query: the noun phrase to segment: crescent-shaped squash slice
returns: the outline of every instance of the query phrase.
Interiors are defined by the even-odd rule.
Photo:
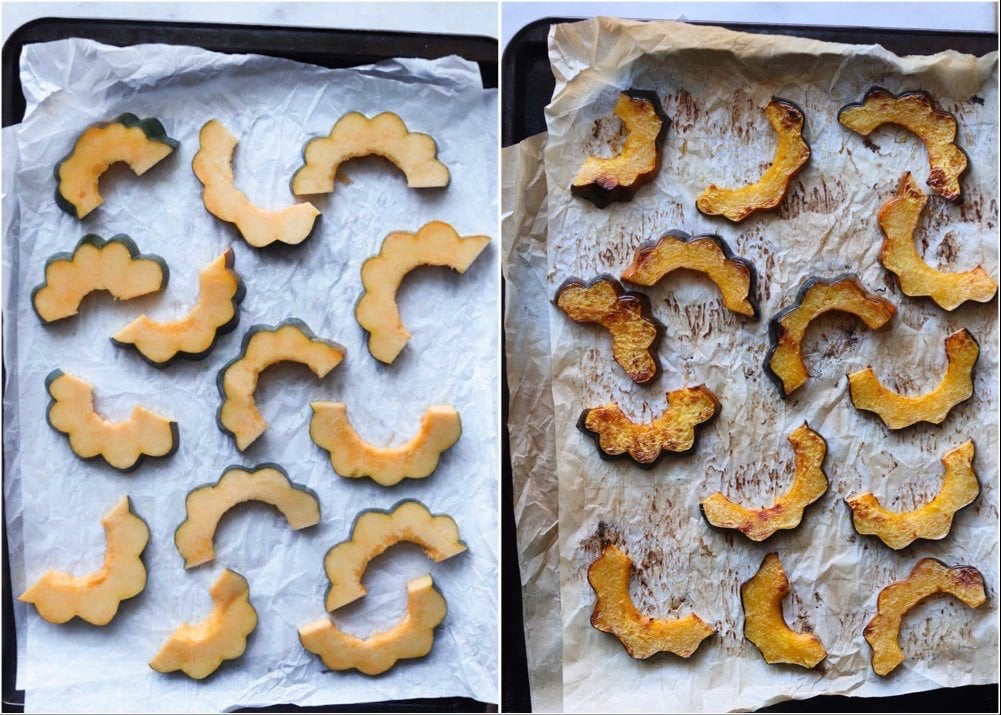
[[[76,140],[73,150],[56,165],[54,172],[57,183],[55,197],[60,209],[81,220],[104,202],[99,190],[99,179],[112,164],[124,161],[136,175],[141,175],[168,156],[179,146],[179,142],[167,136],[164,126],[155,118],[141,119],[130,113],[125,113],[110,122],[94,124],[82,132]]]
[[[670,122],[663,109],[659,98],[654,91],[630,89],[620,94],[614,112],[622,122],[627,137],[619,154],[610,158],[587,157],[573,180],[570,188],[573,195],[589,200],[600,209],[614,202],[629,201],[642,186],[654,180],[660,169],[663,145]]]
[[[239,321],[239,306],[245,295],[245,286],[233,268],[235,256],[231,248],[200,270],[199,278],[200,292],[198,302],[186,316],[177,320],[161,323],[142,315],[118,331],[110,340],[119,347],[134,347],[147,362],[156,367],[164,367],[177,358],[201,360],[210,353],[218,337],[235,329]]]
[[[659,374],[660,366],[657,358],[656,345],[662,336],[664,328],[652,315],[649,299],[642,293],[625,291],[619,281],[610,276],[601,275],[587,283],[578,278],[570,278],[559,287],[555,301],[557,306],[572,320],[579,323],[595,323],[606,329],[611,336],[613,358],[633,381],[640,384],[648,382]]]
[[[461,273],[465,272],[490,241],[490,237],[481,235],[462,237],[448,223],[433,221],[420,228],[417,233],[393,232],[384,239],[379,254],[366,260],[361,267],[361,278],[364,291],[356,306],[355,317],[360,326],[369,333],[368,348],[373,357],[386,364],[391,364],[407,344],[411,335],[404,327],[397,303],[396,294],[403,279],[412,270],[420,266],[432,266],[449,267]]]
[[[71,253],[56,253],[47,260],[44,271],[45,280],[32,291],[32,304],[35,312],[45,324],[76,315],[83,300],[91,292],[105,290],[119,300],[127,300],[164,290],[169,280],[169,270],[163,259],[153,254],[141,254],[133,239],[121,233],[107,240],[92,233],[82,238]]]
[[[788,100],[773,98],[765,108],[765,115],[777,139],[775,154],[769,167],[755,183],[738,188],[721,188],[712,183],[697,199],[696,206],[701,213],[708,215],[721,215],[733,222],[740,222],[755,212],[775,208],[784,197],[791,180],[809,160],[812,151],[803,137],[805,118],[801,109]]]
[[[215,559],[214,537],[221,519],[231,509],[239,504],[252,501],[273,505],[283,515],[291,529],[298,530],[316,525],[320,518],[319,503],[316,494],[306,487],[292,483],[286,472],[276,463],[259,464],[249,470],[235,466],[228,467],[216,483],[203,485],[189,492],[185,500],[186,518],[175,531],[174,542],[179,552],[185,560],[185,568],[191,568]]]
[[[827,652],[819,638],[811,633],[800,633],[792,630],[785,621],[782,610],[782,601],[790,591],[788,578],[777,554],[769,553],[765,557],[759,569],[752,578],[742,584],[740,591],[744,614],[744,636],[758,648],[766,662],[770,664],[783,663],[798,665],[808,669],[816,666],[826,657]]]
[[[885,268],[896,275],[903,293],[911,297],[928,296],[944,310],[950,311],[967,301],[989,302],[997,292],[997,284],[980,265],[966,272],[944,273],[926,264],[915,247],[914,236],[921,215],[927,203],[927,198],[908,171],[900,180],[896,196],[881,207],[878,216],[879,223],[885,237],[878,258]]]
[[[712,420],[719,411],[720,405],[715,395],[704,385],[667,392],[668,405],[662,414],[645,424],[635,423],[624,414],[616,402],[584,410],[577,423],[578,429],[594,439],[602,458],[611,460],[627,456],[643,468],[652,468],[666,453],[689,454],[695,450],[698,435],[696,429]]]
[[[896,550],[904,548],[918,539],[941,540],[950,533],[955,513],[972,503],[979,495],[980,485],[972,465],[975,448],[971,439],[947,453],[941,459],[944,469],[942,486],[939,492],[931,501],[912,511],[898,512],[886,509],[873,494],[868,492],[845,499],[851,510],[854,527],[857,532],[864,535],[875,535],[889,547]]]
[[[887,676],[906,658],[898,642],[901,622],[910,610],[926,599],[938,594],[952,595],[970,608],[978,608],[986,599],[983,576],[977,569],[971,566],[949,567],[937,559],[925,558],[918,562],[905,580],[892,583],[881,591],[877,600],[877,614],[865,627],[863,633],[872,650],[871,666],[879,676]]]
[[[595,593],[596,599],[590,620],[592,626],[598,630],[614,635],[623,645],[630,656],[637,659],[644,659],[660,652],[669,652],[684,658],[691,656],[704,640],[716,631],[693,612],[683,618],[667,618],[661,619],[644,616],[636,607],[629,593],[629,584],[633,567],[631,559],[613,544],[607,544],[601,554],[588,568],[588,580]]]
[[[101,569],[85,576],[75,577],[67,573],[49,570],[19,597],[20,602],[33,603],[40,617],[52,623],[61,624],[77,617],[94,625],[103,626],[110,622],[117,613],[120,603],[141,593],[146,585],[146,571],[141,556],[149,540],[150,533],[146,522],[132,511],[130,498],[124,496],[102,520],[107,542],[104,563]]]
[[[305,649],[321,658],[327,668],[337,671],[356,669],[367,675],[375,675],[388,671],[400,660],[425,657],[431,651],[434,641],[434,630],[447,615],[447,602],[433,584],[431,574],[407,581],[407,609],[404,618],[392,628],[364,639],[353,636],[338,629],[328,617],[298,628],[300,641]]]
[[[200,680],[210,675],[219,668],[223,661],[239,658],[245,651],[249,635],[255,630],[258,620],[257,612],[249,600],[249,589],[246,579],[235,571],[226,569],[211,587],[210,594],[213,604],[212,612],[203,620],[194,624],[183,623],[170,636],[149,664],[152,669],[162,673],[181,671],[191,678]]]
[[[461,423],[458,411],[453,406],[433,405],[424,412],[418,434],[404,444],[396,447],[376,447],[361,439],[348,420],[346,404],[326,402],[312,402],[311,406],[313,411],[309,432],[314,443],[329,452],[331,464],[335,472],[343,477],[352,478],[369,477],[382,486],[392,486],[407,478],[423,478],[429,476],[437,467],[441,453],[455,444],[461,435]]]
[[[79,378],[57,369],[46,377],[46,387],[51,398],[47,414],[47,421],[52,428],[67,435],[72,451],[84,460],[100,456],[113,468],[123,471],[129,471],[138,467],[144,457],[167,457],[175,452],[179,443],[178,424],[139,405],[134,407],[128,420],[114,423],[106,421],[95,412],[93,404],[93,385]]]
[[[316,218],[321,213],[310,203],[295,204],[280,210],[266,210],[254,205],[243,192],[236,188],[232,165],[234,152],[239,140],[214,118],[204,125],[199,133],[200,147],[192,162],[193,171],[203,186],[203,201],[207,211],[221,220],[235,224],[240,233],[249,245],[258,248],[277,242],[293,245],[303,242],[312,232]]]
[[[304,163],[293,176],[291,188],[294,195],[307,195],[333,192],[337,172],[341,164],[351,159],[373,155],[386,158],[398,167],[406,176],[410,188],[431,188],[447,186],[450,178],[448,168],[437,159],[437,146],[433,138],[426,134],[411,132],[399,116],[390,112],[383,112],[370,119],[357,112],[348,112],[335,123],[329,135],[311,139],[303,149]]]
[[[683,231],[674,230],[666,233],[655,244],[649,244],[638,249],[632,263],[621,276],[622,280],[644,286],[653,286],[670,273],[681,268],[702,273],[715,283],[722,294],[724,306],[733,312],[756,319],[759,313],[756,297],[756,270],[749,261],[735,256],[726,242],[718,235],[708,235],[692,236]]]
[[[787,437],[795,455],[795,470],[792,483],[788,491],[776,499],[771,506],[755,509],[748,508],[733,502],[718,491],[702,501],[700,507],[702,514],[711,525],[719,528],[736,529],[753,541],[763,541],[780,530],[796,529],[801,522],[806,507],[821,498],[828,491],[829,483],[823,468],[823,462],[827,452],[825,440],[805,422]]]
[[[962,202],[960,178],[967,169],[969,162],[967,155],[956,143],[957,123],[955,116],[938,109],[929,94],[923,91],[913,91],[895,95],[879,86],[869,89],[860,103],[852,103],[845,106],[838,112],[838,121],[847,128],[865,137],[884,124],[897,124],[914,133],[925,145],[931,170],[926,184],[937,194],[950,201],[957,203]]]
[[[876,330],[886,325],[895,314],[896,308],[892,303],[867,291],[855,276],[846,275],[830,280],[826,280],[814,277],[807,280],[800,289],[793,304],[779,312],[769,323],[769,337],[771,345],[765,360],[766,373],[775,384],[784,398],[804,384],[810,376],[802,356],[802,344],[811,321],[828,311],[839,311],[852,314],[860,318],[870,330]]]
[[[243,451],[266,430],[267,424],[257,407],[254,396],[260,375],[268,367],[286,361],[304,364],[322,379],[342,361],[346,351],[344,347],[336,343],[320,339],[301,320],[289,319],[275,326],[257,325],[250,328],[243,340],[240,354],[221,369],[216,380],[222,401],[217,416],[217,423],[221,430],[235,438],[238,450]]]
[[[941,424],[953,408],[973,396],[973,370],[979,356],[979,344],[965,328],[948,336],[945,340],[945,352],[948,365],[944,376],[938,386],[929,392],[916,397],[902,395],[889,389],[882,385],[871,367],[848,375],[851,400],[856,409],[875,412],[889,429],[901,429],[920,422]]]
[[[465,551],[467,547],[459,538],[458,527],[453,519],[446,515],[434,515],[419,501],[407,499],[399,502],[389,510],[367,510],[360,513],[353,523],[350,539],[333,546],[324,557],[324,566],[330,583],[325,600],[326,610],[333,611],[364,596],[368,592],[361,582],[369,562],[395,544],[402,542],[410,542],[421,546],[429,558],[438,563]]]

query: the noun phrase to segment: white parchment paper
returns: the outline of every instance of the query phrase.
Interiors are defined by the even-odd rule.
[[[5,363],[8,370],[5,501],[15,595],[50,568],[81,574],[99,567],[105,550],[100,518],[126,493],[151,527],[146,588],[104,629],[81,623],[53,626],[18,604],[19,688],[26,688],[28,710],[195,711],[280,703],[315,705],[421,697],[466,696],[497,703],[496,677],[497,343],[497,246],[491,245],[463,276],[440,269],[420,269],[406,280],[400,293],[401,315],[414,337],[394,365],[385,366],[371,358],[352,311],[361,291],[359,269],[391,230],[413,231],[432,219],[448,221],[463,235],[494,233],[496,211],[496,92],[483,90],[476,65],[455,57],[432,61],[401,59],[349,70],[330,70],[277,59],[156,45],[114,48],[78,39],[25,47],[21,76],[28,104],[24,123],[5,131],[4,178]],[[313,201],[323,213],[312,237],[298,248],[250,249],[232,228],[206,213],[191,165],[202,123],[216,117],[241,139],[235,158],[236,184],[261,206],[282,207],[293,201],[287,181],[300,163],[302,145],[349,111],[398,113],[412,130],[432,134],[452,178],[447,190],[409,190],[401,173],[386,161],[367,158],[342,167],[350,182]],[[429,571],[450,605],[431,654],[377,677],[329,672],[299,644],[295,627],[323,616],[324,552],[349,536],[351,522],[362,509],[388,507],[409,496],[455,518],[469,553],[434,565],[414,546],[399,546],[370,564],[365,580],[369,596],[338,613],[337,624],[362,637],[393,626],[405,611],[405,581]],[[105,297],[87,298],[79,316],[44,328],[30,309],[30,290],[40,281],[47,256],[72,249],[83,234],[129,233],[143,252],[161,255],[170,266],[170,284],[163,295],[116,303]],[[400,443],[414,434],[429,404],[453,404],[461,413],[464,434],[430,478],[383,489],[370,481],[341,479],[308,436],[309,402],[320,398],[346,402],[359,434],[375,443]],[[264,373],[256,398],[271,427],[244,455],[215,425],[217,370],[235,355],[247,327],[289,318],[302,318],[317,334],[347,346],[346,360],[321,382],[302,365],[277,366]],[[187,572],[171,540],[190,488],[217,480],[226,465],[274,461],[319,495],[323,520],[316,528],[293,533],[270,507],[255,506],[226,517],[216,538],[217,560]],[[180,449],[171,459],[150,461],[128,476],[72,455],[65,437],[46,426],[45,376],[58,367],[96,384],[96,408],[108,419],[123,419],[139,403],[180,423]],[[141,311],[161,320],[183,315],[196,301],[198,270],[231,245],[247,289],[238,330],[221,338],[209,358],[157,370],[107,338]],[[57,209],[51,169],[85,126],[127,112],[159,118],[182,147],[140,179],[117,166],[101,182],[105,203],[82,223]],[[210,607],[207,589],[225,566],[246,575],[260,621],[244,655],[203,682],[155,673],[146,664],[180,621],[202,619]]]
[[[997,680],[998,661],[998,300],[945,313],[927,301],[905,298],[876,259],[881,239],[875,215],[907,169],[922,182],[927,174],[926,151],[916,138],[897,128],[885,127],[871,136],[871,147],[836,123],[837,109],[877,83],[896,91],[925,88],[960,121],[960,142],[972,158],[960,207],[932,196],[917,242],[927,260],[945,270],[965,270],[979,263],[998,278],[998,133],[997,54],[978,59],[953,53],[901,59],[880,48],[751,35],[674,23],[632,23],[601,18],[553,28],[549,53],[558,84],[547,112],[548,298],[568,276],[620,275],[638,246],[673,228],[719,235],[758,267],[762,321],[748,322],[723,309],[715,286],[700,276],[678,275],[649,290],[655,315],[668,326],[659,354],[665,372],[649,386],[635,386],[611,360],[607,334],[593,326],[576,325],[550,306],[553,406],[558,479],[564,709],[568,711],[733,710],[826,693],[884,695]],[[813,379],[785,402],[763,374],[768,318],[791,302],[801,281],[811,275],[835,275],[849,271],[897,305],[899,314],[885,331],[869,333],[850,317],[825,316],[811,328],[804,348]],[[574,427],[581,409],[614,400],[635,420],[648,421],[665,408],[665,391],[703,382],[718,395],[723,408],[690,457],[666,459],[654,470],[599,460],[594,443]],[[664,617],[695,611],[719,631],[689,661],[662,655],[643,662],[630,659],[616,639],[589,626],[594,597],[586,579],[586,568],[609,540],[624,548],[637,566],[631,592],[641,610]],[[619,131],[610,116],[619,91],[632,87],[656,90],[671,120],[660,175],[631,202],[600,210],[567,191],[574,174],[587,154],[609,150]],[[950,537],[939,543],[920,542],[897,553],[854,533],[843,498],[870,489],[894,509],[913,509],[941,488],[941,454],[973,437],[982,489],[978,502],[958,515]],[[802,527],[759,544],[709,529],[698,513],[698,502],[718,489],[746,505],[763,505],[788,488],[792,455],[785,436],[805,420],[827,439],[830,492],[807,511]],[[889,679],[873,674],[861,629],[873,616],[877,592],[926,556],[978,566],[987,582],[988,602],[974,613],[949,599],[933,600],[912,612],[900,635],[907,659]],[[890,387],[915,395],[936,386],[944,368],[943,338],[963,326],[982,343],[973,398],[954,410],[944,424],[891,432],[850,405],[844,374],[871,365]],[[780,209],[735,224],[697,214],[694,198],[711,182],[730,187],[753,181],[771,160],[775,143],[761,110],[774,94],[803,107],[814,158],[793,183]],[[793,628],[811,628],[825,643],[829,657],[816,671],[768,666],[744,637],[739,590],[769,551],[778,551],[793,586],[784,611]]]

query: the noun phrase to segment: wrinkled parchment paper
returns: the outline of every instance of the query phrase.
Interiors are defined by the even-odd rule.
[[[494,233],[496,209],[496,94],[483,90],[476,65],[455,57],[432,61],[401,59],[350,70],[330,70],[272,58],[224,55],[189,47],[139,46],[122,49],[73,40],[26,47],[21,75],[29,105],[24,123],[4,132],[6,447],[5,501],[15,595],[50,568],[81,574],[99,567],[105,550],[100,518],[126,493],[153,531],[144,559],[150,576],[143,594],[127,602],[109,626],[51,625],[18,604],[19,688],[26,688],[28,710],[189,711],[288,703],[315,705],[421,697],[466,696],[496,702],[496,533],[498,441],[496,382],[497,247],[491,244],[463,276],[441,269],[420,269],[406,280],[400,294],[401,313],[414,337],[394,364],[386,367],[367,354],[365,333],[353,319],[361,264],[392,230],[415,230],[431,219],[448,220],[462,235]],[[301,247],[254,250],[203,208],[200,185],[189,168],[203,122],[216,117],[241,139],[235,158],[236,183],[257,203],[277,208],[292,203],[287,180],[300,163],[302,146],[348,111],[396,111],[413,130],[432,133],[453,180],[446,190],[412,191],[396,167],[377,159],[356,160],[342,169],[351,181],[313,202],[323,212],[313,236]],[[371,563],[365,578],[369,596],[338,613],[337,624],[362,637],[393,626],[405,611],[405,581],[430,571],[450,607],[428,658],[404,663],[381,677],[329,672],[298,643],[296,627],[323,616],[324,551],[348,537],[355,514],[366,508],[387,508],[409,496],[455,518],[469,552],[435,565],[414,545],[400,546]],[[88,231],[107,237],[122,231],[170,264],[170,282],[163,295],[125,302],[88,297],[78,317],[44,328],[30,309],[30,291],[40,280],[46,257],[71,248]],[[431,477],[388,488],[338,477],[308,435],[310,400],[344,401],[356,430],[373,444],[400,443],[413,435],[428,404],[453,404],[463,417],[463,435]],[[65,437],[45,425],[45,376],[58,366],[95,384],[97,409],[108,419],[124,419],[136,403],[177,420],[181,447],[170,460],[152,460],[127,476],[72,455]],[[347,359],[321,382],[302,365],[280,365],[265,372],[256,396],[270,429],[242,455],[215,425],[217,371],[236,354],[247,327],[300,317],[319,335],[347,346]],[[216,480],[228,464],[252,465],[273,460],[320,496],[322,519],[318,527],[293,533],[273,509],[257,505],[226,517],[216,538],[216,560],[186,572],[171,537],[184,516],[184,495],[195,486]],[[209,358],[156,370],[131,351],[115,348],[107,337],[143,311],[160,320],[183,315],[196,301],[198,270],[231,245],[247,288],[239,329],[221,338]],[[82,223],[61,212],[53,201],[52,169],[84,127],[126,111],[159,118],[182,147],[141,179],[118,166],[101,182],[105,203]],[[202,619],[211,607],[207,589],[225,566],[246,575],[260,621],[244,655],[203,682],[154,673],[146,663],[180,622]]]
[[[948,315],[927,301],[904,298],[876,259],[881,239],[875,215],[909,168],[921,182],[927,175],[926,151],[917,139],[892,126],[873,133],[871,147],[836,123],[837,109],[877,83],[896,91],[923,87],[960,120],[960,142],[971,156],[961,208],[932,196],[917,241],[927,260],[945,270],[965,270],[979,263],[998,277],[997,55],[979,59],[950,54],[901,59],[875,46],[846,46],[786,37],[755,36],[675,23],[637,23],[599,19],[553,28],[549,52],[557,82],[553,102],[547,109],[548,299],[566,277],[623,272],[637,247],[673,228],[720,235],[759,268],[762,321],[748,322],[723,309],[716,289],[704,276],[675,275],[647,291],[667,332],[659,353],[665,372],[648,386],[635,386],[611,360],[607,334],[593,326],[577,325],[549,306],[559,505],[564,708],[568,711],[637,710],[733,710],[826,693],[883,695],[997,679],[998,423],[997,302],[964,306]],[[812,326],[804,350],[813,379],[784,402],[762,372],[768,318],[791,301],[804,277],[850,272],[898,306],[898,315],[887,329],[871,334],[848,316],[826,316]],[[654,470],[599,460],[594,443],[574,427],[581,409],[614,400],[635,420],[648,421],[665,408],[665,391],[704,383],[718,395],[723,407],[691,456],[665,460]],[[630,202],[600,210],[569,195],[569,183],[586,154],[613,148],[619,127],[608,119],[619,91],[631,87],[657,90],[671,119],[661,173]],[[616,639],[589,626],[593,597],[585,571],[608,541],[623,547],[637,565],[631,591],[641,611],[663,616],[696,612],[719,631],[688,661],[664,654],[643,662],[631,660]],[[982,492],[976,503],[958,515],[949,539],[892,552],[875,539],[855,536],[843,499],[869,489],[894,509],[913,509],[936,494],[941,484],[940,455],[969,438],[975,439]],[[907,660],[885,681],[872,673],[861,628],[873,617],[877,592],[926,556],[977,566],[984,575],[990,600],[975,613],[948,599],[935,600],[913,611],[901,633]],[[716,490],[748,505],[765,505],[787,489],[793,456],[785,436],[805,420],[827,439],[830,492],[807,511],[802,527],[759,543],[709,529],[698,513],[698,502]],[[961,326],[969,329],[983,345],[972,399],[955,409],[942,426],[922,425],[895,433],[849,404],[845,374],[871,364],[888,386],[914,395],[935,387],[944,368],[943,338]],[[804,109],[813,157],[778,210],[735,224],[697,214],[694,198],[709,183],[734,186],[753,181],[771,160],[775,142],[761,111],[772,95],[788,98]],[[739,588],[770,551],[778,551],[792,583],[784,614],[794,629],[812,628],[830,654],[816,671],[768,666],[743,635]]]

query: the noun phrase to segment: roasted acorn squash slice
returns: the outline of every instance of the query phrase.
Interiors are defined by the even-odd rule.
[[[660,99],[653,91],[630,89],[620,94],[614,112],[622,122],[626,133],[626,139],[619,154],[609,158],[587,157],[573,180],[570,189],[572,194],[588,200],[601,209],[613,202],[629,201],[642,186],[654,180],[660,169],[663,145],[670,122],[663,109]]]
[[[788,100],[773,98],[764,110],[768,121],[777,138],[776,150],[771,165],[755,183],[738,188],[721,188],[712,183],[697,199],[696,206],[701,213],[714,216],[721,215],[733,222],[740,222],[755,212],[775,208],[784,197],[791,179],[805,166],[811,155],[810,147],[803,137],[805,118],[801,109]]]
[[[964,328],[948,336],[945,340],[945,352],[948,365],[944,376],[938,386],[929,392],[915,397],[902,395],[889,389],[882,385],[871,367],[848,375],[851,400],[856,409],[875,412],[889,429],[901,429],[920,422],[941,424],[953,408],[973,396],[973,371],[979,356],[979,346],[971,334]]]

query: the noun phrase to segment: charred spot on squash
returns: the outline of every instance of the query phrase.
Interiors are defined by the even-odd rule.
[[[964,328],[950,335],[945,339],[946,371],[938,386],[927,393],[915,397],[903,395],[884,387],[871,367],[848,375],[851,400],[856,409],[876,413],[889,429],[900,429],[922,422],[941,425],[953,408],[969,399],[973,394],[973,371],[979,356],[979,345],[973,336]]]
[[[733,222],[740,222],[757,211],[773,209],[781,202],[793,177],[806,165],[811,155],[810,147],[803,137],[805,118],[801,109],[790,101],[773,97],[764,110],[767,119],[777,138],[776,150],[771,165],[756,182],[739,188],[721,188],[712,183],[697,199],[696,206],[701,213],[712,216],[721,215]]]
[[[662,157],[662,147],[670,122],[663,109],[660,99],[654,91],[631,89],[620,94],[614,112],[623,123],[627,137],[620,153],[610,158],[587,157],[570,186],[572,194],[588,200],[600,209],[614,202],[630,201],[641,186],[654,180],[660,169]]]

